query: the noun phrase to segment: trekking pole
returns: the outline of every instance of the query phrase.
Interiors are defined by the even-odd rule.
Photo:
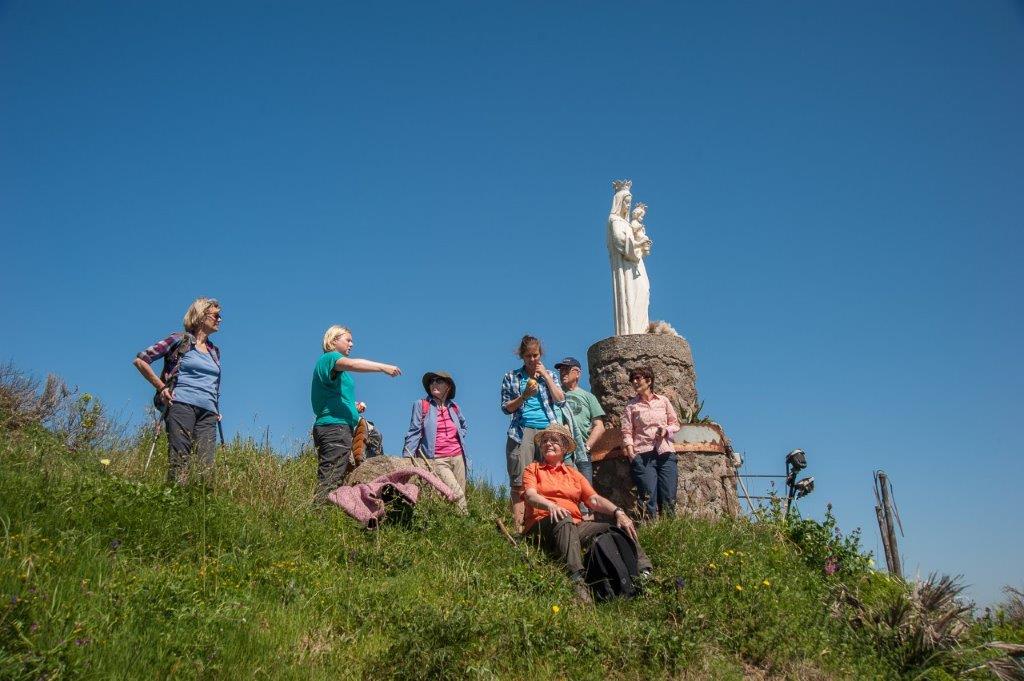
[[[143,474],[147,473],[155,448],[155,446],[159,438],[160,432],[163,425],[163,420],[158,412],[158,415],[154,430],[154,436],[144,467]]]
[[[218,419],[217,425],[220,441],[221,446],[225,446],[225,440],[221,421]]]

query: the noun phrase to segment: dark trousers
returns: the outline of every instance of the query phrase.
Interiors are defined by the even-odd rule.
[[[345,424],[314,425],[312,436],[317,454],[318,463],[317,472],[317,486],[314,499],[321,502],[325,501],[328,494],[339,487],[352,465],[353,428]]]
[[[651,451],[636,456],[631,463],[631,473],[638,490],[638,497],[646,517],[653,519],[659,515],[674,516],[678,481],[678,466],[676,453],[659,454]]]
[[[527,536],[533,538],[545,552],[555,560],[565,565],[570,576],[580,575],[583,571],[582,553],[593,541],[596,536],[610,528],[610,523],[594,521],[583,521],[578,524],[573,523],[570,517],[554,523],[549,515],[535,524],[527,531]],[[637,543],[638,567],[641,571],[652,569],[652,564],[642,548]]]
[[[167,480],[169,484],[187,484],[190,464],[195,463],[204,475],[213,467],[216,442],[217,416],[215,412],[188,404],[172,402],[166,411],[165,418],[168,441],[168,467]]]

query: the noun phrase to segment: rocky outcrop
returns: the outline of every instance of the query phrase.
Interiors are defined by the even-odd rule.
[[[364,459],[362,463],[348,473],[344,480],[344,485],[355,485],[368,483],[379,477],[400,469],[412,467],[426,468],[433,471],[428,462],[422,459],[414,459],[390,456],[378,456]]]

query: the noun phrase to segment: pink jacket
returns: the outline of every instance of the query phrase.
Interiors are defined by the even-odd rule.
[[[674,452],[671,436],[680,429],[680,423],[668,398],[656,394],[649,403],[636,396],[628,402],[621,421],[621,428],[624,445],[634,445],[634,452],[638,454],[656,450],[659,454]],[[659,426],[667,429],[667,436],[659,439],[656,435]]]
[[[339,506],[347,513],[365,526],[372,526],[385,515],[386,509],[381,497],[381,490],[389,485],[412,505],[416,504],[420,491],[418,486],[409,480],[418,477],[439,491],[448,501],[453,502],[459,498],[459,494],[452,490],[431,472],[425,469],[409,467],[400,469],[378,477],[369,483],[339,487],[328,495],[328,499]]]

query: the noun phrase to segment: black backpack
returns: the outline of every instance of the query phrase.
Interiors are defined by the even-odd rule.
[[[185,333],[174,344],[164,358],[163,368],[161,372],[161,379],[165,387],[173,391],[177,382],[177,373],[180,368],[180,359],[193,348],[194,338],[191,333]],[[160,398],[160,389],[153,396],[153,406],[162,413],[167,407]],[[174,372],[169,371],[173,366]]]
[[[610,528],[596,536],[584,556],[585,578],[596,600],[602,602],[618,597],[634,598],[639,592],[633,581],[638,576],[637,553],[636,547],[626,533],[617,527]]]
[[[364,459],[384,455],[382,436],[381,432],[377,429],[372,421],[367,420],[366,436],[365,441]]]

